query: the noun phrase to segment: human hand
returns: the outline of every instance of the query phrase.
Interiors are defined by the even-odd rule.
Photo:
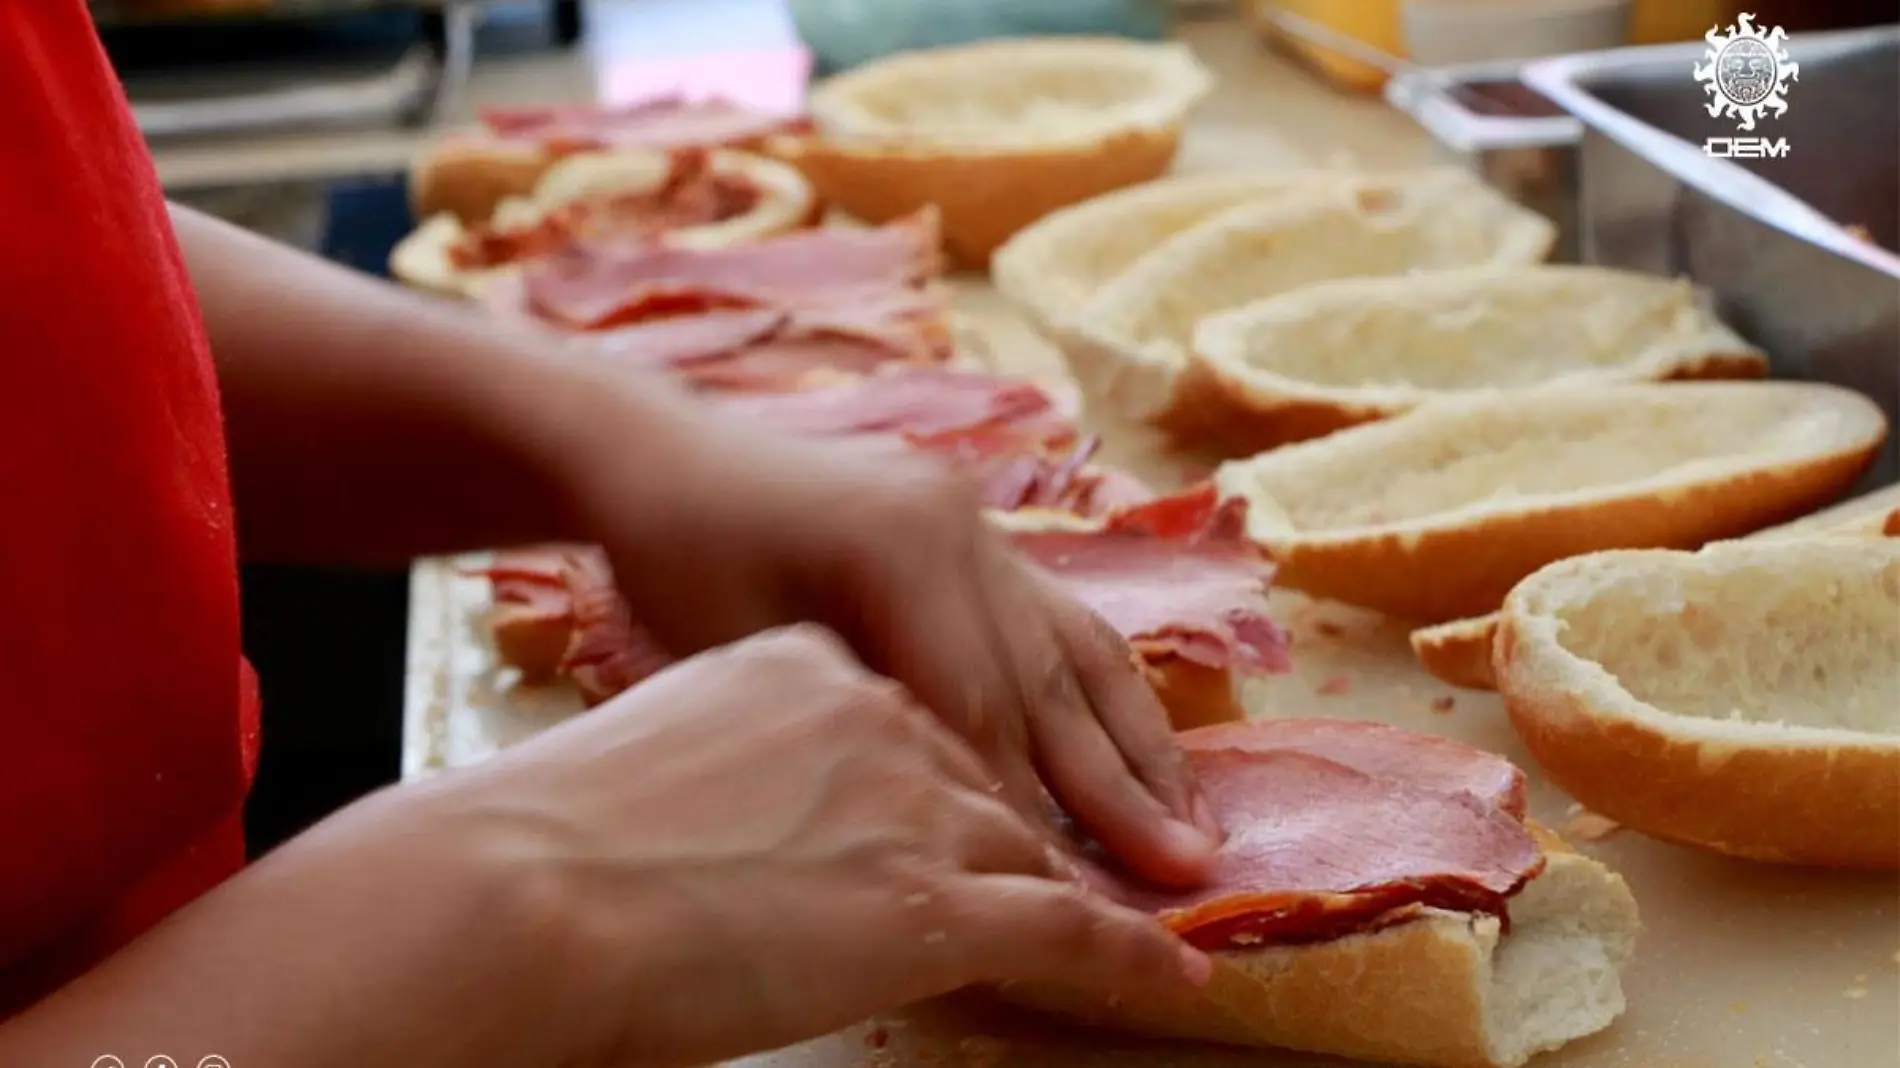
[[[976,983],[1030,981],[1123,997],[1205,981],[1210,963],[1148,917],[1088,892],[1078,872],[997,795],[993,775],[971,749],[912,700],[900,685],[865,670],[833,636],[815,627],[777,631],[680,662],[638,687],[485,763],[425,785],[433,837],[474,843],[486,877],[530,882],[552,981],[572,986],[541,998],[562,1007],[557,1024],[585,1047],[565,1049],[563,1063],[662,1065],[705,1063],[814,1036],[885,1010]]]
[[[754,436],[741,426],[720,431],[714,448],[691,451],[662,470],[618,464],[591,477],[592,526],[613,558],[618,578],[644,625],[673,651],[690,653],[778,625],[815,620],[841,633],[870,667],[903,683],[995,768],[1017,810],[1047,828],[1044,787],[1091,836],[1134,871],[1157,882],[1191,887],[1209,875],[1220,830],[1173,742],[1165,712],[1131,659],[1126,641],[1021,561],[982,519],[974,497],[962,483],[932,463],[833,444]],[[652,483],[662,479],[679,490],[659,494]]]

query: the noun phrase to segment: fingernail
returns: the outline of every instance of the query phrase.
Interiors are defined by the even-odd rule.
[[[1180,958],[1183,977],[1194,987],[1205,987],[1211,980],[1213,965],[1212,958],[1197,948],[1184,943],[1181,947]]]
[[[1177,854],[1199,861],[1209,858],[1219,848],[1220,840],[1197,827],[1181,821],[1171,820],[1167,822],[1169,843]]]

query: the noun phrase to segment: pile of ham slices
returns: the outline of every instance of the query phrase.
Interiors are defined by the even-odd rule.
[[[878,227],[808,229],[729,248],[682,248],[623,234],[605,238],[572,228],[540,230],[532,247],[508,250],[520,269],[484,289],[480,300],[490,313],[555,329],[583,356],[670,377],[745,424],[934,458],[969,477],[987,510],[1013,514],[1008,535],[1027,558],[1053,574],[1129,639],[1132,652],[1150,665],[1177,660],[1228,673],[1285,670],[1287,637],[1265,615],[1270,566],[1244,536],[1243,503],[1218,500],[1210,485],[1159,498],[1132,476],[1090,462],[1098,442],[1078,429],[1075,397],[959,365],[948,326],[935,214],[928,210]],[[637,608],[620,600],[603,552],[587,545],[503,551],[483,570],[493,586],[492,630],[499,655],[531,682],[569,679],[591,705],[612,697],[665,664],[668,658],[637,624]],[[490,126],[511,137],[548,136],[562,151],[652,131],[657,112],[649,107],[603,113],[595,126],[580,109],[489,117]],[[667,148],[690,151],[678,134],[692,129],[756,131],[729,104],[667,104]]]

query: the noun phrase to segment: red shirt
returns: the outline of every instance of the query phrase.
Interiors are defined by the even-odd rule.
[[[234,872],[244,863],[239,812],[256,759],[256,688],[241,655],[234,534],[218,394],[201,318],[175,242],[155,172],[81,0],[0,1],[0,99],[11,102],[0,130],[0,422],[0,647],[0,1018],[49,992]]]

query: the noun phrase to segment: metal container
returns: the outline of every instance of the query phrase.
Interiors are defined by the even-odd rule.
[[[1736,120],[1709,114],[1709,95],[1691,72],[1705,61],[1706,44],[1616,50],[1540,61],[1525,68],[1524,81],[1580,120],[1584,130],[1577,151],[1579,250],[1583,261],[1693,279],[1711,293],[1723,318],[1769,353],[1776,376],[1831,382],[1857,389],[1876,400],[1900,428],[1900,258],[1892,251],[1900,246],[1900,26],[1789,38],[1785,48],[1800,70],[1786,93],[1789,110],[1746,135],[1788,140],[1788,153],[1776,159],[1714,159],[1703,150],[1708,139],[1738,136]],[[1900,474],[1900,448],[1892,435],[1867,485],[1888,485]]]
[[[1551,258],[1570,263],[1579,258],[1575,152],[1583,128],[1580,122],[1520,82],[1521,61],[1495,61],[1435,69],[1414,68],[1395,75],[1385,86],[1386,101],[1405,112],[1433,136],[1443,154],[1522,205],[1543,214],[1557,226],[1560,238]]]

